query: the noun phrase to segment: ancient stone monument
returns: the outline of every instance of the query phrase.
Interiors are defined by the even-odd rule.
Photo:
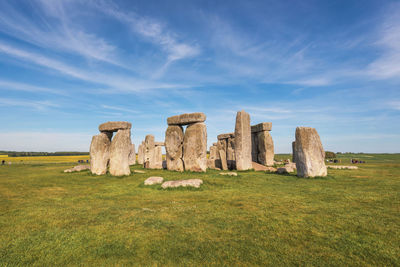
[[[294,152],[296,161],[297,176],[304,177],[327,176],[327,169],[324,162],[325,157],[325,153],[319,136],[316,129],[308,127],[297,127],[295,135],[295,148]]]
[[[139,145],[138,150],[138,164],[142,164],[143,166],[144,162],[144,141]]]
[[[210,159],[212,159],[215,161],[209,166],[216,168],[227,170],[229,169],[232,170],[236,168],[235,149],[235,137],[234,133],[227,133],[225,134],[221,134],[217,136],[218,142],[210,147]],[[215,157],[211,155],[211,151],[215,151]]]
[[[235,128],[235,134],[234,143],[236,163],[236,170],[247,170],[252,168],[252,149],[251,134],[250,119],[250,115],[243,110],[238,112],[237,112]]]
[[[292,162],[295,163],[296,163],[296,159],[295,148],[295,141],[293,141],[292,144]]]
[[[252,154],[252,161],[259,163],[266,166],[274,166],[274,146],[272,138],[270,134],[272,127],[272,122],[265,122],[255,125],[251,126]]]
[[[129,165],[135,165],[136,163],[136,156],[135,145],[133,144],[131,144],[129,155]]]
[[[165,141],[167,164],[168,171],[169,170],[181,171],[186,170],[198,172],[205,172],[207,167],[207,159],[206,155],[207,151],[207,132],[205,123],[206,117],[204,113],[188,113],[169,117],[167,120],[168,126],[165,137]],[[183,127],[184,126],[188,125],[184,134]]]
[[[162,142],[155,142],[154,140],[154,136],[152,135],[147,135],[145,138],[144,144],[143,149],[144,147],[144,161],[143,159],[144,168],[157,169],[161,169],[163,168],[162,163],[162,146],[165,144]]]
[[[93,136],[90,148],[90,155],[91,173],[99,175],[106,174],[108,165],[110,174],[118,176],[123,175],[130,175],[129,162],[129,156],[132,149],[132,145],[130,135],[131,123],[114,121],[115,122],[107,122],[100,125],[99,127],[100,135]],[[117,132],[114,138],[112,138],[114,132]]]

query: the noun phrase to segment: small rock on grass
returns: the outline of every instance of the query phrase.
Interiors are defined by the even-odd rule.
[[[144,185],[148,185],[161,184],[163,181],[164,180],[163,177],[158,177],[155,176],[147,178],[144,182]]]
[[[237,176],[237,173],[235,172],[222,172],[218,174],[222,175],[235,176]]]
[[[76,172],[83,171],[81,170],[86,170],[90,169],[90,165],[78,165],[74,167],[69,169],[64,170],[65,173]]]
[[[135,170],[132,172],[137,173],[141,173],[141,174],[145,173],[145,171],[139,170]]]
[[[185,187],[192,187],[199,188],[200,186],[203,182],[201,179],[187,179],[189,180],[184,180],[168,181],[163,183],[162,186],[163,189],[168,188]]]

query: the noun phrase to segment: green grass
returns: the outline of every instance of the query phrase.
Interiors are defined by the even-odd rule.
[[[148,266],[184,266],[235,265],[244,266],[263,265],[400,266],[400,155],[372,155],[371,160],[359,165],[359,170],[329,170],[329,177],[312,179],[300,179],[293,175],[279,175],[253,171],[239,172],[237,177],[220,176],[218,171],[209,171],[205,174],[172,172],[159,170],[146,170],[145,174],[134,174],[125,177],[93,176],[89,172],[75,173],[62,173],[72,164],[19,164],[0,166],[0,266],[32,265],[41,266],[62,266],[66,265],[105,266],[143,265]],[[144,186],[143,181],[150,176],[162,176],[167,180],[197,178],[203,179],[204,183],[200,189],[180,189],[164,190],[159,186]],[[138,165],[131,169],[141,169]]]

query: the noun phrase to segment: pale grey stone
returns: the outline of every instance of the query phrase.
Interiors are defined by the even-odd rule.
[[[144,182],[144,185],[149,185],[160,184],[162,183],[164,179],[163,177],[158,177],[155,176],[147,178]]]
[[[293,141],[292,144],[292,160],[295,164],[296,160],[295,147],[295,141]]]
[[[126,129],[124,130],[118,130],[116,134],[112,140],[110,148],[110,164],[109,171],[111,175],[115,176],[130,175],[129,160],[129,155],[131,143],[130,135],[130,129]]]
[[[177,125],[172,125],[167,128],[165,135],[166,162],[167,168],[168,170],[179,171],[181,172],[184,171],[183,158],[183,144],[184,136],[182,127]]]
[[[274,146],[272,138],[269,132],[270,131],[262,131],[257,133],[258,153],[258,163],[268,166],[273,166],[274,164]]]
[[[155,142],[155,146],[165,146],[165,143],[163,142]]]
[[[154,169],[163,169],[163,165],[162,152],[162,147],[160,146],[156,146],[154,152]]]
[[[252,143],[252,161],[254,162],[258,162],[258,137],[257,133],[251,133]]]
[[[133,144],[131,144],[129,155],[129,165],[135,165],[136,163],[136,156],[135,145]]]
[[[233,176],[237,176],[237,173],[235,172],[222,172],[218,174],[221,174],[219,175]]]
[[[155,143],[154,136],[152,135],[146,135],[145,139],[144,154],[144,167],[147,168],[154,169],[156,168],[155,161],[156,154],[155,153]]]
[[[173,116],[168,118],[167,121],[168,125],[188,125],[194,123],[200,122],[204,122],[206,119],[206,115],[203,113],[197,112],[199,113],[189,113]]]
[[[64,170],[64,173],[77,172],[79,172],[83,170],[90,170],[90,165],[79,165],[75,166],[72,168]]]
[[[107,168],[109,163],[110,157],[110,147],[111,143],[109,138],[107,134],[103,133],[100,133],[100,134],[93,136],[92,141],[90,147],[90,167],[92,174],[101,175],[103,175],[107,173]]]
[[[205,172],[207,168],[207,131],[205,123],[199,122],[198,123],[190,124],[187,128],[184,135],[183,150],[183,159],[185,170],[197,172]]]
[[[234,138],[228,138],[227,141],[227,147],[226,156],[228,169],[232,170],[236,169],[236,159],[235,155]]]
[[[226,152],[223,150],[219,150],[220,161],[221,165],[221,169],[224,170],[228,170],[228,167],[226,157]]]
[[[131,123],[123,121],[110,121],[99,125],[99,131],[102,132],[115,132],[119,130],[127,129],[131,129]]]
[[[226,134],[221,134],[217,136],[218,141],[219,140],[224,139],[234,138],[235,137],[234,133],[224,133]]]
[[[235,128],[235,145],[236,167],[237,170],[247,170],[252,168],[252,158],[251,147],[252,149],[251,138],[250,115],[243,110],[238,112],[237,112]]]
[[[146,173],[145,171],[141,170],[135,170],[132,172],[137,173],[143,174]]]
[[[304,177],[327,176],[327,169],[324,161],[325,157],[325,153],[319,136],[316,129],[308,127],[297,127],[296,132],[295,149],[296,159],[297,175],[300,177]]]
[[[186,180],[182,180],[170,181],[165,182],[162,184],[162,188],[167,188],[186,187],[192,187],[199,188],[203,182],[201,179],[190,179]]]
[[[357,166],[347,166],[331,165],[327,165],[327,168],[334,169],[353,169],[351,170],[355,169],[359,169],[358,168]]]
[[[254,133],[260,132],[263,131],[271,131],[272,129],[272,122],[262,122],[264,123],[260,123],[256,125],[251,126],[251,132]]]

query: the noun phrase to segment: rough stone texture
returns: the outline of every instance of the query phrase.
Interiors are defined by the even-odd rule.
[[[216,167],[216,161],[217,161],[219,157],[217,155],[218,151],[217,150],[217,146],[213,146],[215,145],[211,146],[209,150],[210,150],[210,155],[208,160],[207,161],[207,167],[211,169],[215,169]]]
[[[184,137],[183,130],[182,126],[172,125],[167,128],[165,136],[166,161],[168,170],[180,171],[181,172],[184,170],[183,159],[182,160],[183,154],[183,143]]]
[[[168,188],[174,188],[182,186],[183,187],[192,187],[199,188],[200,186],[203,182],[201,179],[187,179],[189,180],[184,180],[168,181],[163,183],[162,186],[163,189]]]
[[[110,150],[110,164],[109,171],[111,175],[117,176],[128,175],[130,174],[129,161],[129,156],[131,144],[130,133],[130,129],[123,130],[119,130],[113,138],[111,143]]]
[[[226,134],[221,134],[217,136],[218,141],[219,140],[224,139],[234,138],[235,137],[234,133],[224,133]]]
[[[127,129],[131,129],[131,123],[123,121],[110,121],[99,125],[99,131],[102,132],[115,132],[119,130]]]
[[[163,165],[162,152],[162,147],[160,146],[156,146],[154,152],[154,169],[163,169]]]
[[[256,171],[267,171],[268,169],[269,168],[265,166],[256,162],[252,162],[252,168]]]
[[[228,169],[232,170],[236,169],[235,152],[234,145],[234,138],[231,138],[227,139],[227,147],[226,156]]]
[[[286,174],[290,172],[293,172],[294,170],[290,168],[285,167],[281,167],[277,169],[277,173],[280,174]]]
[[[155,145],[154,136],[152,135],[146,135],[145,139],[144,148],[144,167],[147,168],[154,169],[155,167]]]
[[[222,172],[218,174],[221,174],[219,175],[233,176],[237,176],[237,173],[235,172]]]
[[[130,165],[135,165],[136,163],[136,156],[135,145],[133,144],[131,144],[129,155],[129,160],[128,158],[129,164]]]
[[[325,153],[319,136],[316,129],[308,127],[297,127],[296,130],[295,150],[296,158],[297,176],[304,177],[327,176],[327,169],[324,162],[325,157]]]
[[[145,173],[145,171],[139,170],[135,170],[132,172],[136,173],[140,173],[141,174]]]
[[[103,175],[107,173],[107,168],[109,163],[110,157],[110,148],[111,142],[106,133],[101,133],[98,135],[93,136],[92,141],[90,147],[90,167],[92,174],[101,175]]]
[[[251,126],[251,132],[254,133],[264,131],[271,131],[272,129],[272,122],[262,122],[264,123],[260,123],[256,125]]]
[[[207,168],[207,131],[205,123],[198,123],[190,124],[187,128],[185,132],[183,146],[184,155],[183,153],[183,159],[185,170],[197,172],[205,172]]]
[[[144,164],[144,151],[143,146],[144,148],[143,144],[140,144],[138,148],[138,159],[137,157],[138,164]]]
[[[72,168],[64,170],[64,173],[77,172],[84,170],[90,170],[90,165],[78,165],[76,166],[75,166]]]
[[[243,110],[238,112],[237,112],[235,128],[235,145],[236,167],[237,170],[247,170],[252,168],[252,157],[251,148],[252,150],[251,138],[250,115]]]
[[[228,170],[228,167],[226,157],[226,152],[223,150],[219,150],[220,162],[222,171],[223,170]]]
[[[164,179],[163,177],[158,177],[155,176],[147,178],[144,182],[144,185],[149,185],[160,184],[162,183]]]
[[[254,162],[258,162],[258,142],[257,133],[253,133],[251,134],[252,148],[252,161]]]
[[[198,112],[196,113],[189,113],[173,116],[168,118],[167,121],[168,125],[188,125],[194,123],[200,122],[204,122],[206,120],[206,116],[204,113]]]
[[[257,133],[258,154],[258,163],[268,166],[273,166],[274,164],[274,146],[272,138],[269,132],[270,131],[262,131]]]
[[[292,162],[295,163],[296,161],[295,146],[295,141],[293,141],[292,144]]]
[[[163,142],[155,142],[155,146],[165,146],[165,143]]]
[[[327,165],[327,168],[334,169],[358,169],[358,167],[356,166],[345,166],[331,165]]]

